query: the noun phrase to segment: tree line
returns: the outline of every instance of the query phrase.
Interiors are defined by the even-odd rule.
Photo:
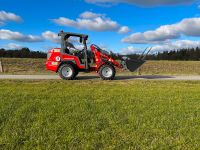
[[[10,50],[0,49],[0,57],[15,58],[46,58],[47,56],[48,55],[44,52],[38,51],[32,51],[28,48],[22,48],[18,50]]]
[[[155,54],[148,54],[145,59],[148,60],[182,60],[187,61],[191,60],[196,61],[200,61],[200,48],[198,47],[196,48],[192,48],[176,50],[160,52]],[[28,48],[22,48],[18,50],[10,50],[0,49],[0,57],[15,58],[46,58],[47,56],[48,55],[44,52],[38,51],[32,51]],[[135,59],[139,58],[140,55],[138,54],[130,54],[132,55],[127,55],[131,58]]]
[[[176,50],[169,51],[159,52],[155,54],[148,54],[145,59],[148,60],[175,60],[192,61],[200,61],[200,48],[198,47],[196,48],[192,48]],[[136,54],[132,54],[128,56],[132,58],[136,59],[141,55]]]

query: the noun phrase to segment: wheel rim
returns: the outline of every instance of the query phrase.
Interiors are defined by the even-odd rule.
[[[69,67],[64,67],[62,70],[62,75],[65,77],[71,77],[73,73],[72,69]]]
[[[111,77],[113,73],[113,70],[109,67],[105,67],[102,71],[102,75],[107,78]]]

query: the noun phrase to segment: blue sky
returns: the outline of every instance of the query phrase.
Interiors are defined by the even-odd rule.
[[[90,43],[96,44],[116,52],[129,53],[136,52],[148,46],[152,46],[157,51],[172,49],[176,49],[184,47],[191,47],[200,46],[200,15],[199,2],[194,0],[158,0],[154,3],[149,0],[99,0],[51,0],[47,1],[37,0],[0,0],[0,47],[14,49],[20,47],[28,47],[34,50],[39,50],[46,51],[50,48],[55,47],[59,47],[58,40],[55,36],[60,30],[88,34]]]

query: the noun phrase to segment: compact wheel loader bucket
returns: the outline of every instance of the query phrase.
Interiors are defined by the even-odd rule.
[[[123,58],[121,59],[123,59],[122,64],[123,68],[128,70],[132,72],[136,71],[136,70],[142,66],[146,61],[145,60],[146,57],[152,49],[153,48],[148,49],[147,47],[142,54],[138,59],[131,59],[127,57]]]
[[[125,61],[126,67],[129,71],[134,72],[135,71],[142,66],[145,62],[144,60],[135,60],[129,59],[131,60],[127,60]]]

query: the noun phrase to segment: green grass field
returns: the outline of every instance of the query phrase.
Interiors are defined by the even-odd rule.
[[[200,145],[200,82],[194,81],[107,81],[34,81],[18,81],[0,80],[0,149],[95,149],[187,149],[198,149]]]
[[[148,61],[141,69],[140,71],[142,75],[200,75],[200,61]],[[55,74],[54,72],[46,71],[45,66],[45,59],[29,59],[11,58],[2,58],[3,62],[4,70],[5,70],[4,74],[51,74]],[[123,72],[119,70],[117,74],[126,75],[135,75],[138,73],[136,72],[132,73],[127,71]]]

